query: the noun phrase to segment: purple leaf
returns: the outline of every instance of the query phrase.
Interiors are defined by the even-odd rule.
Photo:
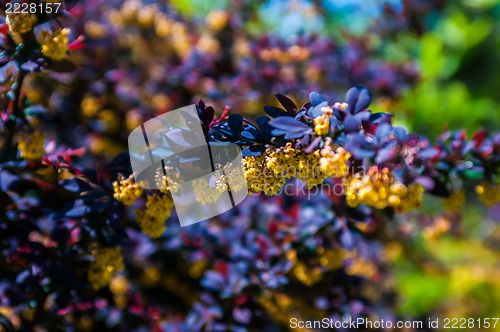
[[[297,111],[297,107],[295,103],[290,99],[287,97],[279,93],[275,95],[276,97],[284,108],[291,114],[294,115]]]
[[[346,100],[349,106],[349,108],[352,114],[355,114],[367,108],[371,102],[372,97],[368,89],[364,87],[360,86],[358,87],[354,87],[348,90],[346,96]]]
[[[291,117],[281,117],[271,120],[269,123],[271,126],[277,129],[289,132],[289,131],[294,132],[307,131],[311,130],[311,128],[305,124]]]
[[[359,131],[359,129],[361,125],[361,121],[355,117],[351,115],[348,115],[344,121],[344,126],[346,131],[348,132],[352,132]]]
[[[440,152],[440,150],[436,148],[432,147],[430,147],[419,151],[419,156],[423,159],[432,159],[437,156]]]
[[[265,105],[264,110],[270,117],[275,118],[281,117],[284,116],[289,116],[289,114],[285,111],[277,107],[271,106],[266,106]]]
[[[353,154],[354,158],[359,159],[371,158],[375,156],[375,143],[372,137],[368,137],[362,134],[353,134],[349,136],[349,137],[345,145],[346,150]]]
[[[375,162],[378,164],[386,162],[394,158],[396,154],[397,150],[396,142],[392,143],[394,144],[389,144],[385,147],[379,150],[375,159]]]
[[[325,101],[325,100],[321,94],[315,91],[313,91],[312,93],[311,91],[309,98],[312,106],[316,106]]]
[[[230,114],[228,118],[228,124],[233,135],[234,136],[238,135],[240,131],[243,124],[243,119],[241,115],[239,114]]]

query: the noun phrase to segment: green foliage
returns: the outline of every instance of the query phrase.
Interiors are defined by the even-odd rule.
[[[500,6],[499,1],[479,1],[467,2],[456,2],[450,3],[443,13],[431,22],[431,29],[422,36],[415,34],[404,33],[406,43],[398,46],[410,51],[416,48],[418,65],[421,71],[421,82],[413,89],[409,89],[394,110],[405,113],[407,122],[412,129],[435,136],[445,127],[452,130],[465,128],[471,131],[484,127],[491,130],[498,127],[500,108],[497,92],[500,82],[497,73],[496,61],[500,39],[498,15]],[[413,39],[413,43],[408,43],[409,39]]]

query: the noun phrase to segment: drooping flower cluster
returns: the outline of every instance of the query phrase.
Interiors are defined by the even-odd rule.
[[[243,164],[245,168],[245,177],[247,178],[249,191],[257,193],[263,192],[267,195],[275,195],[280,191],[285,182],[285,177],[281,176],[282,174],[274,171],[272,167],[273,163],[271,161],[271,167],[268,166],[267,161],[269,155],[273,155],[275,151],[271,150],[267,151],[259,156],[255,156],[245,157],[243,160]]]
[[[132,205],[135,201],[138,198],[142,195],[144,191],[142,187],[134,181],[134,177],[133,174],[126,178],[122,175],[119,176],[117,180],[113,182],[114,193],[113,197],[117,200],[121,202],[126,205]]]
[[[421,207],[423,197],[424,189],[421,185],[413,183],[408,187],[394,178],[387,167],[379,170],[375,165],[368,170],[367,174],[357,173],[352,176],[347,178],[346,186],[346,201],[349,206],[354,207],[362,204],[379,209],[383,209],[387,207],[392,207],[398,212],[402,212]]]
[[[334,151],[330,144],[325,145],[323,149],[317,150],[313,153],[306,153],[302,150],[298,150],[292,147],[292,143],[288,143],[280,148],[268,147],[263,154],[258,157],[245,157],[243,161],[245,168],[245,175],[248,181],[250,191],[256,193],[263,192],[269,195],[275,195],[280,192],[281,188],[285,183],[286,179],[296,178],[305,183],[307,188],[310,189],[324,182],[328,177],[337,178],[345,177],[349,171],[347,163],[351,155],[340,146]]]
[[[157,238],[161,236],[166,229],[165,222],[170,217],[171,211],[174,206],[171,196],[165,195],[160,195],[156,194],[147,196],[147,198],[145,210],[136,209],[134,212],[137,221],[140,225],[143,232],[153,238]]]
[[[39,42],[42,47],[41,51],[43,55],[53,60],[59,61],[64,59],[68,50],[68,36],[71,31],[67,28],[61,28],[63,29],[51,30],[41,30],[39,37]]]
[[[124,270],[124,265],[123,258],[120,247],[105,248],[98,248],[93,251],[94,261],[90,265],[88,272],[88,279],[91,284],[93,289],[97,290],[108,285],[115,272]]]
[[[8,25],[9,29],[12,33],[25,33],[31,31],[35,25],[38,21],[37,17],[35,14],[28,12],[22,12],[18,13],[10,13],[6,15],[5,21]]]
[[[341,147],[334,148],[331,144],[327,142],[324,147],[320,150],[321,158],[319,161],[319,165],[320,169],[327,177],[336,178],[343,178],[347,176],[349,172],[348,161],[351,157],[351,154]]]
[[[242,181],[246,180],[245,179],[245,174],[243,166],[243,162],[241,165],[236,165],[232,163],[227,163],[224,165],[216,165],[216,171],[215,175],[216,179],[216,187],[222,192],[226,190],[234,192],[239,192],[243,190]]]
[[[214,203],[217,201],[222,194],[221,190],[218,189],[217,186],[211,186],[206,179],[202,178],[196,179],[192,182],[194,192],[196,196],[196,200],[202,204],[202,205]]]

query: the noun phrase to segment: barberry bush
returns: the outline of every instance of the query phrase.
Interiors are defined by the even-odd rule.
[[[252,1],[235,1],[235,10],[216,9],[200,20],[181,2],[126,0],[65,3],[59,13],[6,14],[0,30],[1,47],[0,252],[0,326],[5,330],[71,330],[238,331],[287,329],[291,318],[344,320],[347,316],[389,320],[417,319],[434,315],[439,296],[451,299],[442,313],[468,314],[467,302],[484,300],[484,310],[471,313],[476,316],[498,314],[498,256],[494,246],[499,234],[491,218],[497,216],[500,199],[500,133],[483,129],[469,135],[466,130],[447,131],[430,139],[396,123],[398,116],[382,107],[406,103],[414,86],[422,82],[415,61],[389,61],[384,55],[384,46],[373,47],[372,35],[391,37],[404,27],[425,34],[427,27],[414,15],[438,10],[432,2],[407,2],[403,11],[388,6],[364,39],[346,30],[342,39],[318,32],[287,38],[253,32],[244,23],[256,14]],[[181,229],[171,197],[179,188],[182,178],[164,178],[160,169],[156,181],[166,182],[166,190],[143,189],[132,174],[126,143],[129,132],[154,116],[194,102],[207,142],[232,142],[242,148],[242,169],[221,165],[211,181],[196,181],[194,190],[201,205],[217,200],[233,172],[243,171],[250,193],[243,203],[220,216]],[[491,215],[479,214],[490,227],[488,231],[465,235],[471,215],[488,207]],[[317,14],[332,20],[325,8],[315,4]],[[471,251],[468,259],[457,257],[456,251]],[[190,15],[179,15],[183,7]],[[372,92],[376,103],[371,111]]]

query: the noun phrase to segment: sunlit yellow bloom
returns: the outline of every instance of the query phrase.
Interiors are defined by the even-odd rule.
[[[348,177],[345,186],[347,204],[352,207],[362,204],[380,209],[391,207],[400,213],[413,209],[421,207],[423,197],[424,189],[420,184],[412,184],[408,187],[402,183],[397,181],[390,173],[389,169],[385,168],[380,171],[374,165],[366,174],[358,173]]]
[[[170,196],[164,195],[157,195],[147,196],[146,208],[144,211],[138,209],[134,211],[137,220],[140,225],[143,232],[153,238],[157,238],[161,236],[166,229],[165,222],[169,217],[174,206],[173,202]]]
[[[330,127],[330,123],[329,118],[333,116],[333,111],[331,107],[324,107],[322,108],[323,114],[319,116],[314,119],[315,129],[316,134],[321,136],[324,135],[328,134]]]
[[[321,157],[319,163],[321,171],[325,173],[327,177],[338,178],[342,178],[348,175],[349,171],[347,162],[351,156],[351,154],[341,147],[334,149],[330,144],[326,144],[320,151]]]
[[[269,148],[262,155],[254,157],[247,157],[243,158],[243,163],[245,170],[245,176],[247,180],[249,191],[257,193],[263,192],[267,195],[275,195],[279,193],[285,182],[285,178],[283,175],[282,170],[275,172],[273,157],[275,150],[274,148]]]
[[[217,187],[211,187],[207,181],[207,180],[203,178],[198,178],[200,179],[196,179],[192,182],[195,195],[197,196],[197,201],[201,203],[202,205],[214,203],[218,200],[222,193]]]
[[[317,150],[312,153],[306,154],[307,153],[302,153],[298,155],[298,171],[296,175],[297,178],[306,184],[306,189],[311,189],[318,185],[322,183],[328,178],[327,174],[322,171],[320,165],[321,156],[319,150]]]
[[[216,174],[216,184],[219,191],[223,192],[226,190],[235,192],[239,192],[243,190],[242,181],[246,181],[245,177],[245,173],[242,165],[234,165],[231,163],[227,163],[225,166],[217,165]]]
[[[135,176],[131,175],[127,178],[119,176],[117,181],[113,182],[114,193],[113,197],[117,200],[121,202],[126,205],[132,205],[138,197],[139,198],[143,193],[145,191],[138,184],[134,182],[134,177]]]
[[[55,30],[41,30],[39,37],[39,42],[42,47],[41,51],[43,55],[51,59],[58,61],[63,60],[66,56],[68,49],[68,37],[70,30],[66,28]]]
[[[9,30],[13,33],[26,33],[32,30],[37,22],[37,15],[30,13],[24,13],[11,13],[6,15],[6,23],[8,24]]]

